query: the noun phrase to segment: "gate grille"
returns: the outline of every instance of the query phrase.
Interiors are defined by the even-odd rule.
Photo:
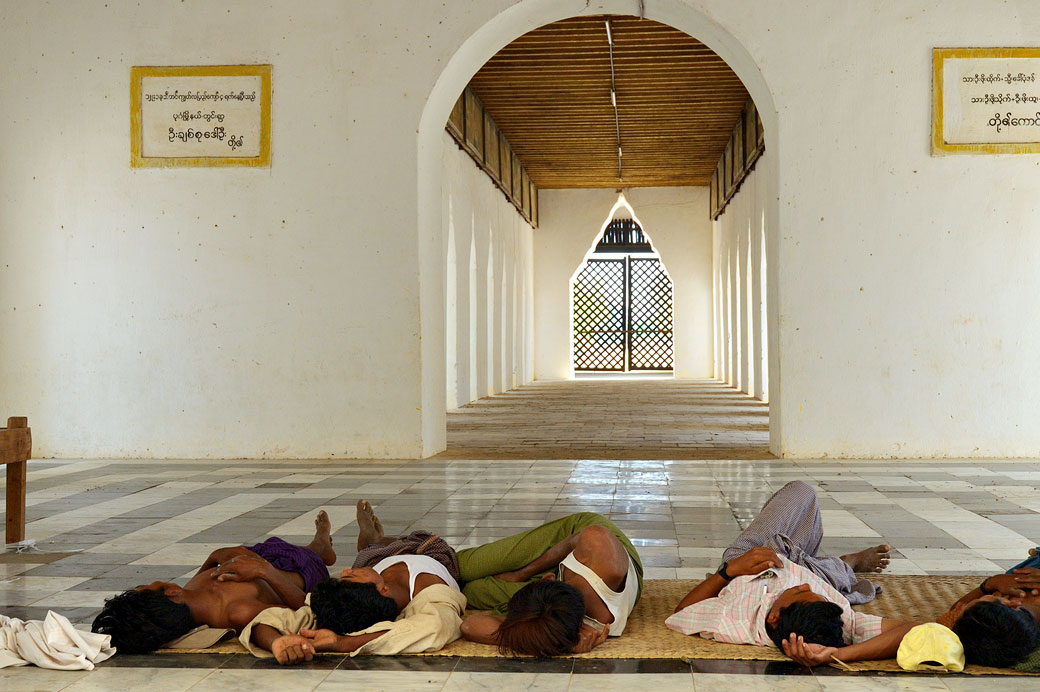
[[[574,325],[574,366],[576,371],[668,371],[673,369],[672,314],[672,285],[659,259],[626,258],[622,259],[589,259],[575,280],[573,289]]]
[[[608,260],[590,259],[580,273],[574,284],[574,346],[575,370],[624,371],[626,363],[626,343],[625,288],[626,260]]]
[[[630,333],[629,370],[671,370],[673,365],[672,304],[672,285],[663,268],[659,259],[644,259],[630,258],[630,306],[629,329]]]

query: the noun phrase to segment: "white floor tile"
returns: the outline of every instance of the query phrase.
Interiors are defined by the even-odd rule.
[[[567,692],[571,678],[571,674],[499,673],[469,672],[452,672],[442,688],[444,692],[481,692],[487,690],[493,690],[497,692]]]

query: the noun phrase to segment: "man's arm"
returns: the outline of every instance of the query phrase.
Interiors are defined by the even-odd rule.
[[[577,545],[579,534],[573,534],[553,546],[529,564],[519,569],[494,575],[495,577],[504,581],[517,582],[526,581],[541,573],[556,567]]]
[[[284,635],[274,627],[264,624],[257,624],[252,628],[249,640],[261,648],[272,652],[278,662],[283,665],[290,665],[311,660],[314,652],[313,644],[308,640],[298,635]]]
[[[758,574],[767,569],[782,567],[782,562],[773,550],[763,547],[757,547],[750,550],[743,555],[728,562],[726,571],[730,578],[738,576]],[[674,612],[678,612],[691,605],[717,596],[729,581],[717,573],[699,584],[684,597],[676,607]]]
[[[910,621],[900,621],[886,619],[882,620],[882,633],[863,642],[842,647],[826,647],[818,644],[806,643],[803,638],[792,633],[788,639],[782,642],[784,653],[793,660],[809,667],[832,662],[832,657],[844,662],[851,662],[869,660],[882,660],[895,658],[903,638],[909,630],[921,623]]]
[[[504,617],[492,615],[479,614],[469,616],[462,622],[461,629],[462,636],[467,640],[483,644],[498,645],[497,633]]]
[[[241,555],[247,555],[259,558],[257,554],[242,546],[231,546],[217,549],[210,553],[198,571],[197,574]]]
[[[311,642],[315,651],[323,652],[350,653],[387,633],[390,630],[384,630],[358,635],[338,635],[331,630],[325,629],[313,630],[301,629],[299,635]]]
[[[218,581],[251,581],[255,579],[262,579],[268,583],[280,598],[285,606],[294,610],[300,608],[304,603],[306,595],[301,588],[290,580],[289,575],[258,556],[240,555],[222,563],[213,570],[212,577]]]
[[[1033,596],[1040,594],[1040,569],[1032,568],[1021,568],[1016,570],[1011,574],[999,574],[988,577],[977,587],[957,601],[950,609],[951,612],[956,610],[958,606],[962,606],[986,595],[997,593],[1014,598]]]

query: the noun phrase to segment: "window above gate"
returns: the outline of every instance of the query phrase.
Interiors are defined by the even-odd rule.
[[[598,253],[649,253],[654,251],[638,223],[631,219],[620,218],[610,221],[594,251]]]

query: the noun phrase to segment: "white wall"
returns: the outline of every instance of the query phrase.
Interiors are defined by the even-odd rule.
[[[766,192],[763,180],[764,160],[760,160],[754,170],[746,177],[738,191],[715,222],[713,232],[713,275],[715,314],[715,377],[759,399],[768,400],[768,365],[765,294],[767,268],[763,251],[766,208]]]
[[[712,262],[711,255],[712,229],[708,214],[708,189],[701,187],[679,188],[633,188],[625,191],[625,197],[662,260],[673,283],[674,372],[677,378],[712,377]],[[619,195],[612,189],[548,190],[540,193],[540,226],[535,232],[535,273],[534,284],[535,326],[535,379],[563,379],[573,376],[571,345],[571,279],[599,236]]]
[[[447,391],[446,406],[451,408],[531,381],[533,367],[533,329],[528,305],[531,301],[533,261],[532,238],[533,230],[490,179],[445,131],[443,153],[443,201],[446,268],[447,321],[446,325]]]
[[[460,0],[446,4],[409,0],[268,0],[0,2],[0,249],[0,411],[30,416],[38,456],[420,456],[444,446],[446,300],[441,175],[444,120],[466,81],[495,51],[531,28],[572,15],[637,11],[632,0]],[[746,83],[767,124],[766,191],[772,445],[787,456],[1039,456],[1040,322],[1030,319],[1040,287],[1040,213],[1036,155],[930,157],[931,47],[1033,45],[1040,25],[1040,4],[991,0],[763,3],[756,0],[657,0],[645,3],[648,17],[696,35],[726,59]],[[130,170],[128,83],[130,66],[252,63],[274,64],[273,161],[269,170]]]

